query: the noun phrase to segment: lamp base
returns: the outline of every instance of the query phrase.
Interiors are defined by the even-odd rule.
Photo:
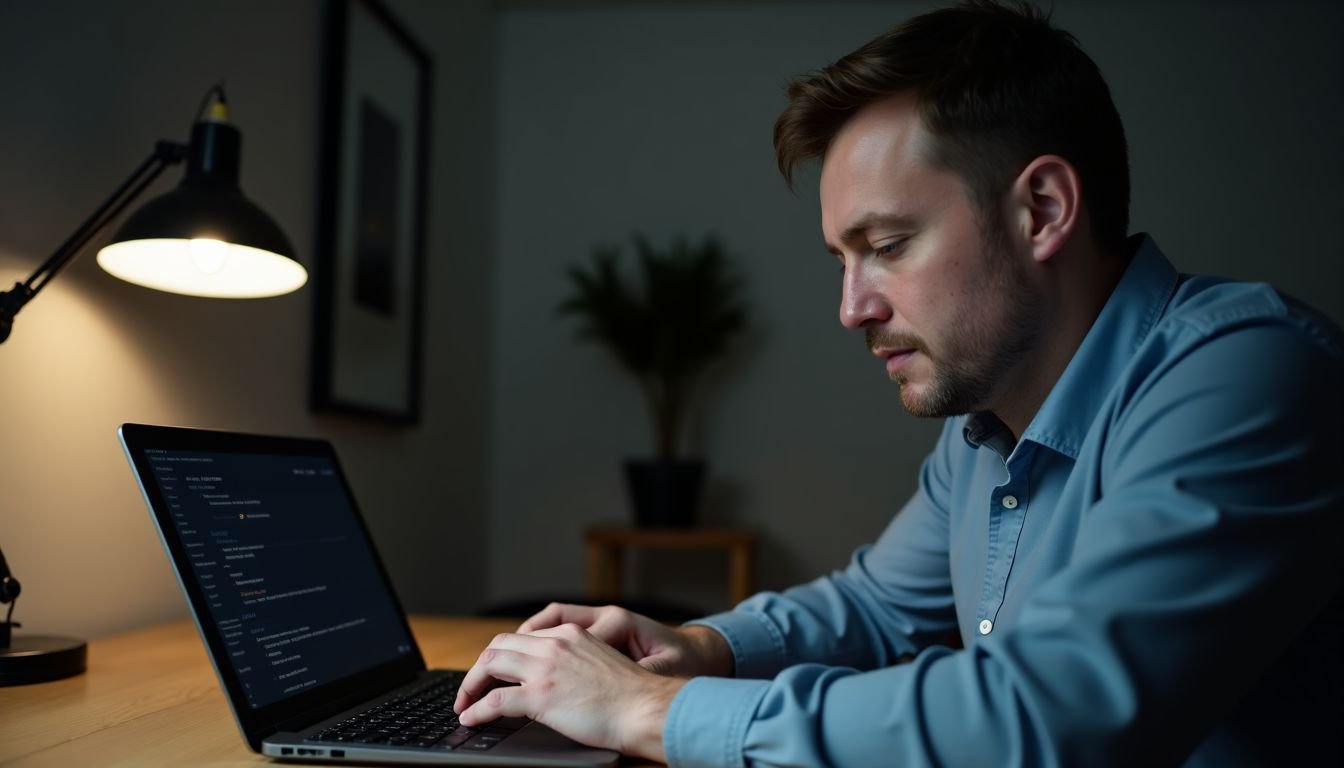
[[[38,683],[71,677],[85,672],[87,663],[87,644],[82,640],[66,637],[43,635],[14,636],[9,648],[0,649],[0,686],[7,686]]]

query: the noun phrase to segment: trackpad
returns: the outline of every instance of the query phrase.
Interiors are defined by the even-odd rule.
[[[495,749],[495,754],[513,754],[515,750],[536,758],[544,756],[561,761],[573,761],[577,765],[606,765],[614,762],[619,755],[611,751],[584,747],[546,726],[533,721],[503,741]]]

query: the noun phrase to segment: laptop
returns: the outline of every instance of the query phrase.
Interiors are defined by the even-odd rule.
[[[272,757],[297,761],[566,766],[610,766],[619,758],[615,752],[582,746],[540,723],[508,718],[474,730],[459,726],[451,709],[462,671],[427,669],[332,447],[327,441],[132,424],[123,424],[119,436],[246,743],[253,750]]]

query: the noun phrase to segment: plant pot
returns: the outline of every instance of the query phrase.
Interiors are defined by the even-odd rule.
[[[697,521],[699,503],[705,475],[705,462],[701,460],[627,460],[624,465],[626,482],[636,526],[647,528],[692,528]]]

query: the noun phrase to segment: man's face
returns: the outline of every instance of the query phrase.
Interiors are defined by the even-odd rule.
[[[1036,292],[1025,271],[1030,258],[1015,253],[1007,230],[994,222],[983,230],[975,207],[958,175],[934,166],[926,157],[930,138],[919,121],[913,97],[899,95],[859,111],[839,132],[824,157],[820,186],[823,232],[828,248],[844,265],[840,321],[849,329],[863,329],[870,350],[884,360],[888,376],[899,384],[903,406],[914,415],[939,417],[995,408],[1040,335],[1040,313],[1033,308]]]

